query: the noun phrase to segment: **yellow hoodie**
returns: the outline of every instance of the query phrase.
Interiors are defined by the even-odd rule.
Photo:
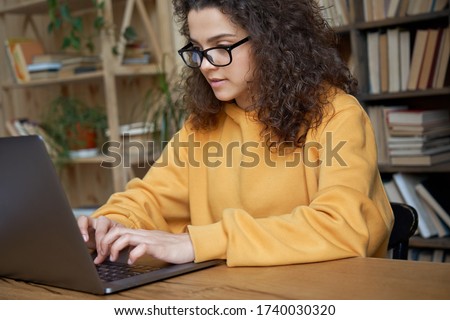
[[[357,100],[352,96],[340,93],[334,97],[330,107],[332,110],[317,129],[308,131],[304,148],[282,154],[269,152],[260,133],[263,127],[252,116],[233,104],[225,105],[217,128],[207,132],[194,132],[187,125],[172,139],[160,158],[142,180],[132,179],[124,192],[114,194],[93,216],[103,215],[130,228],[157,229],[177,233],[188,231],[194,246],[196,262],[214,259],[226,259],[229,266],[264,266],[322,261],[357,256],[369,256],[384,257],[393,220],[392,212],[383,188],[377,167],[375,139],[369,119]]]

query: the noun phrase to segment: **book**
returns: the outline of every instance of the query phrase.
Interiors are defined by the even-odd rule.
[[[18,60],[13,52],[15,46],[18,42],[23,41],[29,41],[29,39],[15,38],[9,38],[11,39],[6,39],[4,43],[6,54],[8,58],[11,72],[12,70],[12,75],[14,79],[17,83],[23,83],[27,81],[28,81],[26,72],[25,67],[24,65],[19,65],[20,60],[19,62]]]
[[[19,42],[15,45],[15,50],[17,50],[21,52],[27,65],[32,63],[33,61],[34,56],[36,56],[44,53],[44,49],[42,45],[39,41],[30,39],[29,41],[25,41]]]
[[[32,39],[26,38],[10,38],[5,40],[5,48],[7,57],[10,64],[14,79],[18,83],[25,83],[30,81],[29,74],[27,68],[28,63],[32,61],[32,57],[40,52],[44,52],[42,46],[38,41]]]
[[[415,156],[428,155],[432,155],[440,153],[447,151],[450,151],[450,144],[446,143],[448,144],[442,144],[434,146],[426,147],[408,147],[410,148],[404,146],[403,144],[401,148],[391,148],[388,153],[392,156],[404,156],[408,155]]]
[[[381,106],[370,106],[366,109],[371,122],[374,131],[376,143],[377,148],[378,164],[388,164],[387,154],[384,149],[384,145],[385,140],[383,126],[383,119],[381,113]]]
[[[417,84],[417,89],[423,90],[427,88],[430,76],[432,72],[433,61],[436,57],[435,52],[438,52],[439,36],[442,32],[438,29],[430,29],[428,32],[427,42],[424,54]]]
[[[381,92],[380,83],[380,57],[379,53],[380,49],[379,34],[378,32],[369,32],[367,36],[367,41],[368,63],[369,78],[370,92],[373,94],[377,94]]]
[[[433,2],[432,11],[435,12],[441,11],[445,9],[448,5],[449,4],[448,0],[434,0]]]
[[[414,43],[409,75],[407,89],[410,90],[416,90],[418,84],[420,72],[425,51],[427,43],[428,34],[428,30],[417,30]]]
[[[425,186],[423,182],[420,182],[420,183],[416,185],[416,191],[421,198],[433,209],[440,218],[447,226],[448,227],[450,227],[450,214],[448,210],[450,210],[450,206],[447,210],[441,205]],[[437,187],[430,186],[433,190]],[[450,192],[450,191],[447,186],[447,192]],[[445,196],[448,198],[449,193]],[[448,200],[446,204],[450,204]],[[445,191],[445,186],[443,190]],[[446,201],[441,199],[441,201]]]
[[[418,142],[415,136],[411,138],[411,134],[409,131],[406,140],[403,136],[398,139],[392,135],[390,127],[388,123],[388,113],[399,110],[407,110],[407,106],[382,106],[368,106],[367,111],[374,130],[377,148],[378,160],[378,164],[383,165],[390,164],[390,159],[389,148],[391,144],[395,144],[395,146],[412,143],[424,143],[420,137]],[[450,135],[450,127],[449,130]]]
[[[124,65],[137,64],[146,64],[150,63],[150,54],[148,53],[146,53],[139,57],[124,57],[122,62]]]
[[[389,68],[388,61],[389,57],[388,50],[388,38],[387,33],[383,33],[379,34],[379,48],[380,70],[380,82],[381,92],[388,92],[389,90]]]
[[[65,58],[61,60],[62,67],[75,64],[78,65],[96,65],[100,63],[101,62],[101,58],[99,56],[95,55],[88,55],[90,56],[84,55],[77,55],[73,56],[70,56]]]
[[[415,208],[419,216],[418,228],[420,235],[424,238],[428,238],[439,235],[438,234],[436,227],[431,219],[429,214],[426,210],[422,203],[418,198],[415,190],[415,186],[423,180],[425,176],[412,174],[403,173],[399,172],[394,174],[392,176],[402,196],[405,201],[405,203]]]
[[[363,0],[364,17],[364,21],[369,22],[374,20],[373,15],[373,13],[372,0]]]
[[[5,124],[9,134],[12,136],[19,136],[36,135],[40,136],[43,141],[50,156],[55,157],[59,149],[60,151],[60,146],[56,143],[54,141],[45,131],[39,124],[26,118],[20,118],[16,119],[13,119],[5,122]]]
[[[61,63],[55,62],[44,62],[40,63],[28,64],[27,69],[29,73],[44,71],[58,71],[61,67]]]
[[[336,10],[337,12],[337,16],[339,21],[339,25],[347,25],[350,23],[349,12],[348,6],[346,0],[336,0],[335,3]]]
[[[446,27],[442,33],[441,42],[437,58],[432,84],[432,88],[443,88],[445,81],[445,77],[448,72],[448,68],[450,56],[450,27]]]
[[[400,68],[400,91],[406,91],[407,89],[408,81],[410,69],[410,30],[401,30],[399,38],[400,38],[399,42]]]
[[[397,28],[393,29],[387,29],[388,53],[388,71],[389,69],[388,75],[389,79],[388,80],[388,92],[396,92],[400,91],[401,82],[400,77],[400,30]]]
[[[5,126],[7,133],[11,136],[19,136],[20,134],[17,130],[14,124],[14,120],[12,121],[8,120],[6,121],[5,122]]]
[[[387,164],[391,164],[391,160],[389,152],[389,142],[392,135],[392,133],[389,126],[388,119],[388,114],[393,111],[400,110],[406,110],[409,108],[406,106],[384,106],[382,109],[383,124],[383,128],[384,134],[383,132],[384,140],[382,144],[383,150],[385,154],[385,156]]]
[[[445,256],[446,254],[444,249],[434,249],[432,253],[432,262],[436,262],[440,263],[445,261]]]
[[[407,14],[407,10],[409,6],[409,0],[402,0],[400,4],[397,16],[400,17],[405,17]]]
[[[440,56],[442,54],[441,45],[442,47],[444,41],[442,38],[444,35],[444,29],[438,29],[438,35],[434,52],[430,69],[430,73],[427,82],[423,87],[419,87],[419,89],[432,88],[433,88],[433,84],[435,76],[437,72],[437,68]]]
[[[41,71],[30,73],[30,79],[31,81],[45,79],[50,79],[57,78],[58,76],[58,70],[43,70],[45,71]]]
[[[389,124],[419,125],[422,125],[428,123],[438,123],[450,120],[449,110],[443,109],[430,109],[426,110],[422,109],[409,109],[407,110],[396,110],[388,113],[388,120]]]
[[[393,18],[397,16],[399,11],[400,5],[401,0],[391,0],[389,3],[386,14],[386,18]]]
[[[402,149],[407,149],[422,148],[424,149],[439,146],[445,146],[450,145],[450,136],[446,136],[448,137],[443,137],[429,140],[425,141],[413,141],[401,143],[392,143],[388,144],[389,149],[393,149],[397,150]]]
[[[431,122],[427,123],[418,125],[412,124],[389,124],[389,130],[393,136],[400,136],[419,135],[423,134],[434,133],[444,131],[450,134],[450,122],[445,120],[441,121]]]
[[[395,166],[431,166],[445,162],[450,161],[450,152],[445,152],[429,155],[425,155],[413,156],[409,155],[405,156],[391,156],[391,164]]]
[[[102,68],[102,64],[98,62],[97,63],[93,62],[87,62],[80,61],[78,62],[74,62],[67,64],[63,63],[61,68],[59,71],[59,77],[63,77],[72,76],[76,74],[95,71],[103,69]]]
[[[422,132],[404,131],[394,130],[390,128],[389,130],[389,134],[387,137],[388,144],[399,143],[421,142],[423,143],[430,142],[437,139],[446,137],[450,135],[450,126],[437,126],[434,128],[428,128]]]
[[[426,197],[430,204],[435,210],[441,218],[444,221],[450,226],[450,209],[450,186],[447,179],[434,175],[430,175],[421,181],[418,187],[421,191],[421,195]]]
[[[446,224],[441,220],[434,210],[423,198],[419,196],[419,200],[429,215],[431,220],[435,226],[437,231],[437,236],[440,237],[445,237],[449,235],[450,235],[450,230]]]
[[[386,11],[385,4],[385,0],[372,0],[371,3],[372,3],[373,21],[375,21],[382,20],[386,18]]]
[[[383,183],[386,194],[387,195],[390,202],[397,203],[403,203],[405,202],[397,186],[394,181],[395,180],[384,181]]]
[[[414,15],[426,13],[431,12],[433,4],[433,0],[409,0],[409,5],[407,11],[407,15]]]

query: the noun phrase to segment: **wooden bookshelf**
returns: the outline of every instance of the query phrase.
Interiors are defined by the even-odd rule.
[[[369,33],[377,32],[381,34],[394,29],[407,30],[410,34],[410,47],[411,57],[414,47],[415,35],[418,30],[440,29],[449,27],[450,15],[449,3],[443,10],[386,18],[373,21],[366,21],[364,3],[371,4],[371,0],[366,2],[353,0],[350,3],[350,10],[353,14],[353,21],[347,26],[342,26],[336,31],[349,33],[352,59],[356,65],[353,69],[360,85],[360,91],[357,97],[364,107],[368,108],[374,106],[394,106],[405,105],[411,108],[443,108],[450,109],[448,102],[450,98],[450,83],[448,83],[448,69],[447,78],[443,88],[430,87],[424,90],[402,90],[395,92],[391,91],[372,93],[370,82],[370,75],[368,55],[368,37]],[[450,161],[432,166],[393,166],[380,163],[380,171],[389,173],[400,172],[422,173],[427,172],[450,172]],[[400,6],[407,2],[400,0]]]
[[[96,55],[101,56],[101,70],[57,78],[34,80],[21,84],[15,82],[4,50],[0,50],[0,135],[7,135],[4,124],[6,120],[25,117],[38,120],[46,106],[55,97],[61,94],[75,96],[90,104],[104,106],[107,114],[109,139],[113,141],[121,141],[120,125],[132,122],[130,109],[143,97],[148,89],[157,85],[155,76],[161,73],[163,53],[168,55],[164,59],[165,69],[168,73],[175,65],[174,33],[171,3],[165,0],[105,0],[103,14],[105,25],[111,29],[102,31],[96,40]],[[48,16],[47,0],[0,0],[0,38],[2,42],[11,37],[24,37],[37,39],[43,43],[47,52],[58,52],[62,43],[62,34],[47,34]],[[84,177],[89,184],[94,177],[99,188],[75,188],[77,193],[89,189],[89,194],[71,196],[69,191],[69,198],[78,199],[71,203],[75,206],[103,204],[112,193],[123,190],[129,178],[129,168],[118,166],[107,168],[99,167],[106,157],[101,156],[93,158],[73,159],[69,174],[61,174],[72,179],[75,175],[80,182]],[[132,25],[151,50],[152,62],[146,65],[123,65],[122,61],[125,42],[122,31]],[[91,0],[65,0],[73,13],[89,23],[93,20],[96,10]],[[117,45],[120,54],[114,56],[112,48]]]
[[[407,30],[410,35],[410,56],[413,52],[415,37],[418,30],[440,29],[447,28],[450,24],[450,11],[449,0],[444,10],[414,14],[407,14],[403,16],[398,16],[398,11],[394,17],[387,17],[376,20],[366,21],[366,17],[370,15],[365,10],[364,3],[372,5],[372,1],[349,0],[350,21],[349,25],[340,25],[335,28],[340,40],[339,49],[343,58],[349,62],[349,67],[359,81],[359,91],[357,98],[366,109],[382,106],[408,106],[412,108],[444,108],[450,110],[450,84],[448,80],[450,72],[447,67],[447,79],[443,88],[429,87],[423,90],[401,90],[393,92],[389,90],[385,92],[373,93],[370,84],[371,83],[369,66],[368,37],[370,33],[387,34],[388,30],[398,29],[402,31]],[[378,165],[384,179],[389,180],[393,174],[400,172],[409,174],[432,175],[438,175],[450,184],[450,161],[430,166],[395,166],[387,164],[384,161]],[[432,238],[426,239],[419,237],[413,237],[410,242],[411,248],[422,249],[450,249],[450,238]],[[405,0],[400,0],[400,5],[405,4]],[[389,5],[390,1],[384,1],[385,5]]]

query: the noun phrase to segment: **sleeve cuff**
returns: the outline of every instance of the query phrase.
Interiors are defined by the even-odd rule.
[[[195,262],[199,262],[216,259],[226,259],[227,243],[227,237],[225,231],[224,231],[222,222],[218,222],[213,224],[201,226],[195,226],[189,225],[188,229],[194,249],[195,255]]]

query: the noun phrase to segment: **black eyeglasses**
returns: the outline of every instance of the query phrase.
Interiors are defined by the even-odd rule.
[[[232,63],[232,55],[231,51],[235,48],[241,45],[250,40],[250,36],[247,37],[230,46],[220,46],[209,48],[205,50],[201,50],[197,48],[190,48],[194,46],[191,42],[184,47],[177,51],[184,62],[188,67],[195,68],[199,68],[201,65],[204,56],[213,66],[219,67],[224,67]]]

